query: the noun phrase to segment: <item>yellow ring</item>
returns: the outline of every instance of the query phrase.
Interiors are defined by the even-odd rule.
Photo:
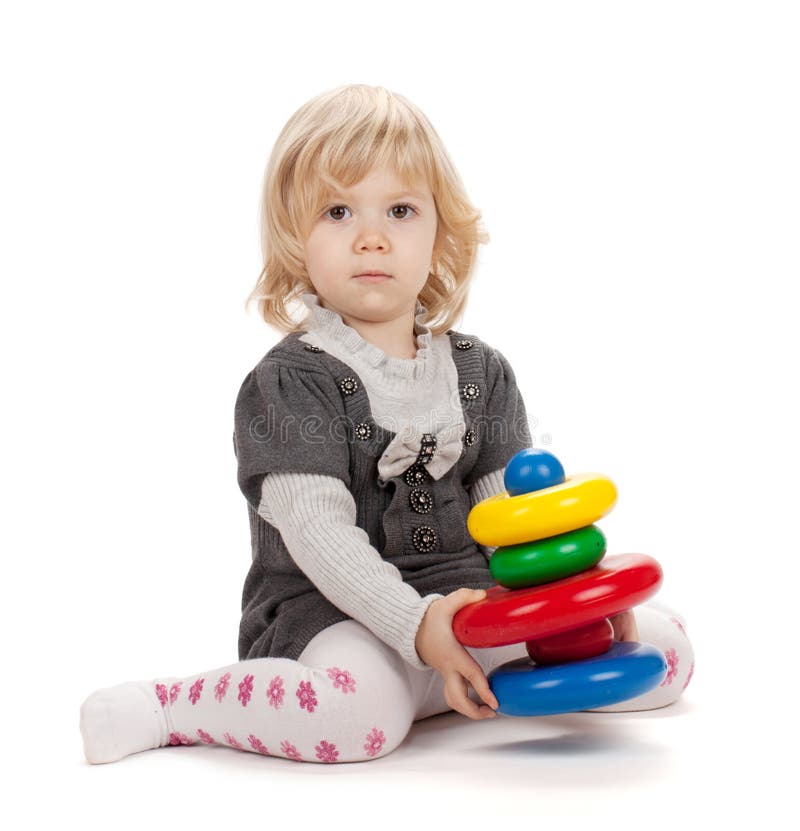
[[[481,501],[472,508],[467,519],[469,533],[477,543],[488,546],[508,546],[561,534],[592,524],[610,511],[616,502],[617,492],[614,482],[601,474],[585,473],[566,478],[563,483],[528,493],[511,496],[506,491]]]

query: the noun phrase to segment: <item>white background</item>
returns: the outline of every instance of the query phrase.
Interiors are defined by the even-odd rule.
[[[797,307],[800,162],[798,15],[796,4],[769,2],[407,2],[399,3],[133,3],[5,3],[0,18],[3,326],[3,731],[7,772],[4,811],[23,810],[19,828],[75,817],[85,828],[190,825],[196,828],[311,821],[352,828],[508,818],[654,827],[750,816],[779,829],[797,820],[780,751],[795,757],[797,742]],[[236,486],[232,408],[241,380],[279,337],[242,306],[260,271],[257,218],[261,179],[271,145],[286,120],[307,98],[344,83],[380,84],[417,102],[438,129],[493,239],[482,252],[468,313],[457,328],[499,347],[514,365],[539,445],[547,439],[569,473],[599,470],[617,482],[620,501],[603,523],[611,552],[644,551],[665,568],[661,599],[685,614],[698,661],[694,679],[680,704],[656,713],[472,721],[453,713],[417,725],[405,746],[371,765],[302,765],[222,749],[174,748],[95,768],[84,763],[78,726],[79,703],[95,688],[133,679],[201,671],[235,661],[240,595],[250,556],[245,500]]]

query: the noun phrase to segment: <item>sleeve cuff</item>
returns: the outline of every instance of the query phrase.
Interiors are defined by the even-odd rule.
[[[432,668],[421,660],[416,650],[415,642],[419,627],[430,605],[436,600],[444,597],[444,595],[435,593],[424,596],[415,611],[415,621],[408,628],[406,637],[398,644],[395,647],[403,659],[414,668],[420,670],[431,670]]]

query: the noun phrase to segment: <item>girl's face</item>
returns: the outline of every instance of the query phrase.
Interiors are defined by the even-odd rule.
[[[424,286],[432,266],[437,227],[436,207],[429,186],[422,181],[409,191],[390,169],[377,168],[349,190],[341,189],[313,221],[310,233],[304,244],[306,270],[322,306],[339,313],[347,326],[361,321],[375,323],[391,321],[414,312],[417,296]],[[357,276],[367,271],[380,271],[390,276],[380,279],[367,279]]]

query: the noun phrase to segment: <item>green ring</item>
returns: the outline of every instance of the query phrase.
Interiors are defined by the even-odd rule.
[[[534,541],[499,547],[493,553],[489,561],[490,572],[498,584],[510,589],[514,589],[543,584],[568,577],[593,567],[601,560],[606,550],[606,538],[594,524],[573,531]]]

